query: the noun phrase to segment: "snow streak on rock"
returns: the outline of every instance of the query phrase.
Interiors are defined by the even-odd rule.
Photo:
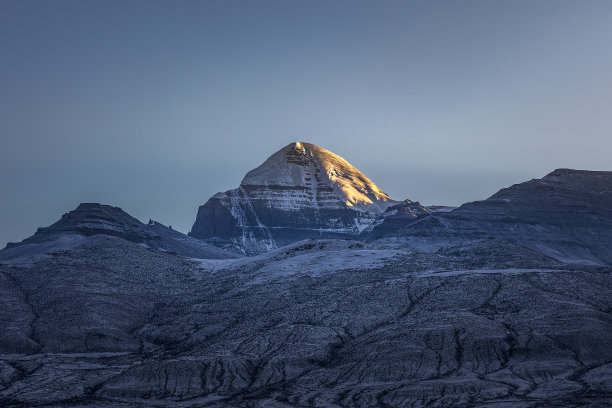
[[[353,237],[360,233],[380,214],[394,202],[369,179],[340,156],[312,144],[297,142],[289,145],[275,153],[260,166],[246,174],[239,188],[215,195],[200,208],[190,235],[202,239],[217,238],[237,245],[250,254],[263,252],[279,246],[307,238]]]

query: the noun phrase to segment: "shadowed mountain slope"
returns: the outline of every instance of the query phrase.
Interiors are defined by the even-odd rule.
[[[369,230],[363,236],[367,241],[378,240],[388,241],[399,240],[421,244],[444,245],[471,239],[496,238],[509,240],[534,249],[564,261],[571,262],[612,265],[612,172],[558,169],[541,179],[536,179],[503,189],[486,200],[467,203],[452,211],[445,213],[437,212],[425,217],[415,217],[410,214],[382,218]]]
[[[82,203],[74,210],[64,214],[60,220],[48,227],[38,229],[34,235],[18,243],[9,243],[5,249],[0,252],[0,261],[27,259],[34,255],[41,255],[50,251],[70,248],[80,243],[88,237],[100,234],[118,237],[131,242],[137,243],[154,250],[167,252],[178,255],[200,258],[236,258],[237,254],[229,252],[188,236],[156,222],[152,221],[145,225],[119,208],[95,203]]]

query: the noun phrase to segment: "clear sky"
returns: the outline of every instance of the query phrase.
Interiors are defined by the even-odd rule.
[[[119,206],[146,223],[149,217],[187,233],[195,219],[197,208],[215,193],[237,187],[246,172],[263,162],[273,152],[294,141],[312,142],[346,158],[393,198],[452,205],[483,198],[508,185],[541,176],[559,167],[612,171],[612,1],[536,1],[284,1],[54,1],[0,0],[0,245],[28,237],[40,226],[49,225],[80,202],[99,202]]]

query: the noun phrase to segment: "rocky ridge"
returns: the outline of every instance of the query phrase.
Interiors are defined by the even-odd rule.
[[[232,253],[190,237],[154,221],[144,224],[121,209],[117,207],[95,203],[82,203],[74,210],[63,215],[60,220],[48,227],[39,228],[34,235],[18,243],[9,243],[4,251],[0,251],[0,261],[28,259],[32,254],[38,256],[50,251],[66,249],[73,247],[89,237],[96,235],[114,236],[135,243],[142,245],[153,250],[167,252],[172,254],[198,258],[216,258],[221,259],[238,257],[237,253]]]
[[[467,203],[449,212],[434,212],[427,216],[416,218],[412,215],[395,214],[389,218],[384,215],[363,235],[366,241],[402,241],[412,245],[434,245],[439,247],[472,239],[504,239],[536,250],[566,262],[600,265],[612,265],[612,172],[559,169],[541,178],[514,185],[501,190],[486,200]]]

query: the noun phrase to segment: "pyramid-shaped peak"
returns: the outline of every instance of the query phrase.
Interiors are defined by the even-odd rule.
[[[247,173],[238,188],[214,195],[200,209],[189,235],[201,239],[215,239],[242,249],[247,255],[264,252],[279,246],[305,239],[348,238],[357,236],[391,205],[397,204],[386,194],[362,173],[340,156],[314,144],[302,142],[292,142],[270,156],[261,165]]]
[[[263,164],[247,173],[240,186],[264,186],[301,187],[312,186],[315,191],[323,186],[332,189],[340,200],[348,206],[365,207],[373,205],[383,210],[393,200],[361,172],[340,156],[314,144],[302,142],[293,142],[273,154]]]

